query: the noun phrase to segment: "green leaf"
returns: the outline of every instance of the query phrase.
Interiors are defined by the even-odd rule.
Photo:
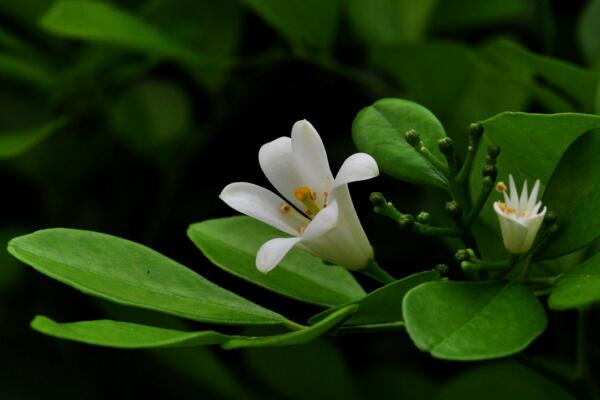
[[[233,338],[221,346],[225,349],[232,349],[246,347],[281,346],[304,344],[315,339],[341,323],[359,308],[355,305],[350,305],[339,310],[333,313],[324,319],[311,326],[292,332],[269,336],[255,337],[241,337]]]
[[[572,309],[586,306],[595,303],[600,302],[600,253],[598,253],[572,270],[561,275],[558,281],[553,288],[548,299],[548,305],[551,309],[558,310]]]
[[[439,0],[433,16],[432,27],[438,30],[449,30],[454,32],[458,29],[467,29],[494,24],[505,21],[510,21],[523,16],[528,9],[526,0],[504,0],[499,2],[491,1],[467,0],[457,0],[449,1]]]
[[[562,155],[573,142],[581,135],[589,130],[600,127],[600,116],[594,115],[568,113],[558,114],[534,114],[506,112],[481,122],[484,128],[484,132],[470,177],[471,196],[474,201],[481,191],[482,186],[481,169],[484,164],[488,146],[495,145],[501,147],[501,153],[497,161],[498,181],[508,182],[508,175],[512,174],[519,186],[527,179],[530,188],[537,178],[541,181],[540,199],[548,182]],[[499,199],[498,195],[492,194],[483,208],[480,217],[499,234],[497,218],[493,210],[493,202]],[[497,242],[501,245],[499,235]]]
[[[538,373],[514,361],[505,360],[494,363],[486,364],[460,374],[443,385],[434,399],[443,400],[449,399],[478,400],[485,396],[486,400],[574,400],[575,398],[562,387]]]
[[[294,44],[305,45],[324,52],[331,48],[337,28],[342,4],[341,0],[322,1],[318,0],[288,0],[284,2],[277,0],[242,0],[283,36]]]
[[[384,0],[350,0],[348,4],[349,19],[358,36],[366,42],[372,45],[393,45],[408,41],[423,39],[429,18],[438,0],[426,0],[415,2],[408,0],[398,0],[394,1]]]
[[[309,322],[314,323],[322,319],[341,308],[351,304],[355,304],[359,306],[358,311],[345,321],[343,325],[361,325],[385,323],[399,321],[403,321],[402,308],[402,301],[406,293],[411,289],[423,283],[440,279],[440,275],[435,271],[423,271],[409,276],[389,284],[370,293],[364,298],[342,305],[328,309],[312,317]]]
[[[210,282],[186,267],[145,246],[117,237],[100,233],[71,229],[56,228],[43,230],[11,240],[8,247],[10,253],[23,262],[30,265],[38,271],[86,293],[122,304],[150,309],[198,321],[227,324],[278,324],[287,321],[282,316],[255,304]]]
[[[225,343],[230,337],[213,331],[188,332],[133,323],[108,320],[85,321],[69,323],[58,323],[44,316],[36,316],[31,324],[32,328],[44,334],[63,339],[75,341],[93,345],[103,346],[116,348],[133,349],[167,347],[183,347],[196,346]]]
[[[404,136],[407,131],[414,129],[419,133],[424,144],[441,163],[445,164],[446,160],[438,149],[437,141],[445,136],[444,129],[436,117],[428,110],[419,104],[403,99],[388,98],[379,100],[372,105],[361,110],[354,120],[352,128],[354,142],[360,150],[370,154],[376,159],[381,170],[395,178],[413,183],[430,185],[442,188],[447,187],[447,179],[436,168],[411,146],[406,141]]]
[[[13,158],[21,155],[42,141],[55,132],[63,128],[68,122],[68,118],[63,117],[54,120],[36,129],[20,131],[18,132],[6,132],[0,133],[0,160]]]
[[[0,53],[0,76],[7,77],[14,80],[29,84],[44,89],[48,89],[52,87],[55,82],[55,77],[54,73],[42,65],[39,61],[35,62],[27,60],[7,54]]]
[[[475,282],[437,281],[423,284],[409,291],[404,299],[403,310],[407,332],[418,348],[431,353],[434,357],[451,360],[479,360],[500,357],[516,353],[524,349],[539,335],[545,330],[547,322],[543,307],[530,290],[521,285],[508,282]]]
[[[202,56],[141,19],[107,3],[94,1],[64,0],[55,3],[42,17],[40,21],[42,27],[49,32],[63,37],[108,44],[153,55],[176,59],[184,63],[199,64],[205,61]]]
[[[535,80],[535,89],[530,92],[543,104],[552,112],[578,111],[587,112],[593,112],[595,101],[595,92],[599,79],[598,73],[573,64],[546,56],[533,53],[513,42],[508,40],[496,40],[488,45],[488,55],[492,55],[496,64],[504,70],[513,71],[511,79],[526,79],[530,74]],[[509,67],[516,64],[522,65],[525,69],[519,74]],[[556,97],[563,99],[556,103]]]
[[[349,400],[358,398],[352,375],[348,365],[340,351],[331,342],[323,340],[317,340],[305,345],[276,348],[252,348],[244,351],[244,359],[248,365],[248,370],[255,375],[256,379],[272,390],[276,394],[276,398],[294,400],[317,399],[344,399]]]
[[[346,303],[364,297],[365,293],[348,271],[341,267],[328,265],[318,258],[304,251],[295,249],[291,251],[275,269],[266,275],[258,271],[255,262],[256,254],[261,245],[273,238],[287,236],[279,231],[251,218],[243,216],[209,220],[191,225],[188,231],[188,236],[213,263],[226,271],[272,291],[303,301],[319,305],[330,306]]]
[[[580,16],[577,27],[577,36],[580,47],[589,64],[596,68],[600,66],[600,0],[592,0],[587,2],[583,11]]]
[[[600,130],[595,130],[580,137],[570,146],[561,159],[548,184],[543,199],[545,205],[559,216],[558,222],[559,230],[551,236],[541,252],[535,255],[537,259],[551,259],[574,251],[590,243],[600,235],[600,214],[597,207],[600,203],[600,186],[597,181],[600,174],[600,164],[597,157],[600,153]]]

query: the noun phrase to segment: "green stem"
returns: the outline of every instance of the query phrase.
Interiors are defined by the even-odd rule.
[[[466,184],[469,175],[475,158],[480,141],[479,138],[470,137],[468,146],[467,150],[467,154],[463,164],[456,178],[457,183]]]
[[[395,322],[381,323],[360,325],[348,326],[341,326],[337,328],[333,331],[331,333],[332,336],[340,336],[348,334],[362,333],[385,332],[394,331],[405,330],[405,326],[404,322],[400,321]]]
[[[487,201],[491,192],[492,192],[493,184],[491,185],[484,184],[480,193],[475,203],[465,218],[465,226],[469,228],[471,227],[480,213]]]
[[[443,175],[447,177],[449,176],[449,172],[448,168],[435,157],[422,143],[414,148],[419,153],[436,169]]]
[[[373,279],[385,285],[396,281],[397,280],[386,271],[378,265],[376,261],[372,258],[369,262],[366,268],[359,271],[363,273]]]
[[[460,232],[457,228],[451,227],[437,227],[419,223],[415,221],[415,224],[410,228],[413,232],[425,235],[434,236],[449,236],[456,237],[460,236]]]
[[[307,326],[297,323],[293,321],[289,320],[286,319],[283,323],[284,325],[292,330],[297,331],[303,330],[307,328]]]

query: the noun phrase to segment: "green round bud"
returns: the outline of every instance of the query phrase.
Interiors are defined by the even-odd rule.
[[[460,262],[465,261],[470,259],[469,255],[466,249],[459,249],[455,254],[455,259]]]
[[[387,201],[383,194],[379,192],[372,192],[370,196],[370,200],[373,206],[378,207],[384,207],[387,205]]]
[[[426,212],[423,211],[419,213],[416,218],[417,222],[424,224],[428,224],[430,220],[430,214]]]
[[[483,188],[488,191],[493,189],[495,181],[495,179],[490,176],[485,176],[483,179]]]
[[[403,228],[410,228],[414,226],[415,220],[413,216],[409,214],[403,214],[399,217],[398,222],[398,224]]]
[[[440,150],[442,154],[451,154],[454,150],[454,144],[452,139],[448,137],[446,137],[439,140],[438,143],[439,150]]]
[[[459,205],[456,201],[449,201],[451,202],[446,202],[445,208],[448,214],[454,217],[459,216],[460,216],[462,211],[460,206]]]
[[[469,131],[471,138],[477,140],[483,135],[484,129],[482,125],[478,123],[472,123],[469,127]]]
[[[461,269],[466,272],[471,272],[476,271],[479,269],[479,265],[471,262],[469,261],[464,261],[460,263]]]
[[[405,138],[408,143],[412,146],[414,147],[418,146],[421,142],[420,136],[416,130],[413,129],[408,131],[405,134]]]
[[[497,169],[495,165],[485,165],[482,171],[482,176],[485,177],[491,177],[493,181],[494,180],[497,178]]]
[[[499,155],[501,150],[499,146],[492,145],[488,147],[488,156],[493,159],[496,159]]]
[[[434,269],[441,275],[439,276],[445,277],[449,275],[450,269],[446,264],[437,264]]]

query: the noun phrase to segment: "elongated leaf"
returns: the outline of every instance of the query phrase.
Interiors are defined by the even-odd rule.
[[[291,332],[268,336],[245,336],[227,335],[212,331],[205,331],[191,332],[169,329],[134,323],[109,320],[84,321],[69,323],[58,323],[44,316],[37,316],[31,324],[34,329],[45,334],[63,339],[76,341],[88,344],[110,347],[135,349],[148,348],[200,346],[204,345],[221,344],[224,349],[233,349],[243,347],[279,346],[302,344],[315,339],[337,325],[356,310],[358,306],[348,306],[338,311],[315,325]]]
[[[399,321],[403,321],[402,308],[402,301],[407,292],[414,287],[426,282],[440,279],[439,273],[432,271],[426,271],[414,274],[387,285],[372,292],[362,299],[343,305],[331,308],[312,317],[309,322],[314,323],[320,320],[341,308],[354,303],[360,307],[351,317],[344,321],[344,325],[352,325],[375,324]]]
[[[299,300],[320,305],[331,306],[346,303],[363,297],[365,293],[349,272],[342,267],[327,265],[321,260],[301,250],[292,250],[275,269],[266,275],[258,271],[255,262],[256,254],[260,246],[268,240],[287,235],[249,217],[237,216],[229,218],[210,220],[191,225],[188,231],[188,236],[211,261],[226,271],[268,289]]]
[[[4,76],[15,80],[29,84],[35,87],[46,89],[52,86],[55,82],[54,76],[53,76],[51,71],[44,67],[39,62],[37,63],[9,55],[0,53],[0,76]]]
[[[116,7],[104,2],[73,0],[63,0],[55,3],[41,18],[41,26],[49,32],[63,37],[109,44],[154,55],[167,57],[176,59],[185,63],[198,64],[204,61],[201,56],[146,22]]]
[[[243,0],[246,4],[252,8],[281,34],[293,43],[305,45],[320,50],[327,50],[331,47],[339,20],[342,2],[341,0],[330,0],[325,2],[318,0],[288,0],[284,2],[277,0]]]
[[[315,339],[341,323],[359,308],[355,305],[350,305],[339,310],[333,313],[324,319],[309,327],[293,332],[276,335],[260,337],[238,337],[230,340],[221,346],[225,349],[232,349],[246,347],[281,346],[303,344],[311,341]]]
[[[59,118],[52,121],[43,126],[36,129],[17,132],[8,132],[0,133],[0,159],[7,159],[16,157],[28,151],[28,150],[44,140],[45,138],[64,127],[68,123],[68,118]]]
[[[437,3],[432,22],[433,28],[454,31],[458,29],[465,29],[474,28],[480,26],[486,26],[504,21],[508,21],[516,19],[524,15],[527,10],[527,1],[519,0],[507,0],[499,2],[492,2],[473,0],[460,0],[446,1],[440,0]]]
[[[184,347],[225,343],[230,337],[213,331],[189,332],[161,328],[133,323],[108,320],[101,320],[66,323],[58,323],[44,316],[37,316],[31,323],[32,328],[42,333],[62,339],[71,340],[93,345],[132,349],[166,347]]]
[[[569,148],[563,156],[549,181],[544,197],[545,204],[559,216],[559,230],[549,240],[540,254],[536,254],[537,259],[549,259],[564,255],[580,248],[591,242],[600,235],[600,215],[597,208],[600,203],[600,186],[597,181],[600,174],[600,164],[597,157],[600,152],[600,130],[595,130],[580,137]]]
[[[484,393],[487,400],[503,400],[507,399],[516,400],[574,400],[575,398],[559,385],[540,374],[514,361],[507,361],[503,360],[498,362],[484,365],[460,374],[444,384],[435,399],[440,400],[452,399],[473,400],[480,400]]]
[[[479,194],[482,187],[481,169],[484,164],[488,146],[495,145],[501,147],[501,153],[497,161],[498,181],[508,182],[508,175],[512,173],[519,186],[527,179],[530,189],[537,178],[541,181],[540,199],[553,172],[567,148],[580,136],[589,130],[600,127],[600,116],[594,115],[569,113],[559,114],[533,114],[509,112],[505,112],[482,122],[484,133],[470,178],[471,194],[473,201]],[[498,225],[497,218],[493,210],[493,202],[500,199],[496,194],[492,194],[483,209],[481,215],[484,221],[498,232]]]
[[[551,309],[560,310],[582,307],[591,304],[600,302],[600,253],[597,254],[567,273],[562,274],[552,291],[548,299],[548,304]]]
[[[508,282],[472,282],[438,281],[423,284],[409,291],[404,299],[403,312],[407,331],[414,342],[421,350],[429,352],[435,357],[452,360],[479,360],[500,357],[518,352],[525,348],[539,335],[544,331],[547,323],[543,307],[531,291],[524,286]]]
[[[428,110],[422,106],[413,102],[401,99],[388,98],[379,100],[372,105],[363,109],[357,114],[352,127],[354,142],[360,150],[370,154],[376,159],[381,170],[387,174],[398,179],[413,183],[430,185],[442,188],[447,186],[447,178],[438,172],[436,168],[412,147],[406,142],[404,134],[408,131],[414,129],[419,133],[423,142],[442,164],[446,163],[445,159],[438,149],[437,141],[445,136],[444,129],[436,117]]]
[[[155,310],[199,321],[228,324],[277,324],[285,321],[284,317],[257,305],[208,281],[184,266],[142,245],[110,235],[94,232],[71,229],[54,228],[40,231],[13,239],[9,242],[8,249],[12,255],[40,272],[86,293],[123,304]]]
[[[354,380],[349,366],[342,354],[331,341],[323,340],[316,340],[306,345],[272,348],[256,348],[246,349],[243,354],[250,370],[257,379],[275,392],[278,398],[293,400],[320,399],[339,399],[352,400],[358,398]]]

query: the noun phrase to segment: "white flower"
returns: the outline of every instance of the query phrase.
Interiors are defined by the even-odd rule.
[[[348,190],[348,183],[373,178],[379,174],[378,166],[372,157],[364,153],[357,153],[347,158],[334,179],[330,169],[325,149],[318,133],[308,121],[302,120],[295,123],[290,137],[281,137],[262,146],[259,152],[259,162],[262,170],[270,182],[286,200],[268,190],[254,184],[242,182],[229,184],[223,190],[219,197],[231,207],[240,212],[257,219],[293,236],[273,239],[263,244],[256,256],[257,269],[265,273],[273,269],[294,246],[298,246],[326,260],[353,270],[365,268],[373,255],[372,248],[359,221]]]
[[[494,209],[498,216],[503,239],[504,245],[509,252],[513,254],[522,254],[527,252],[531,248],[546,213],[546,206],[540,211],[542,203],[537,201],[540,185],[540,180],[536,181],[530,196],[528,195],[527,182],[525,182],[520,197],[519,197],[513,176],[509,175],[510,194],[506,193],[506,185],[501,182],[498,183],[497,190],[504,194],[504,202],[496,201],[494,204]]]

